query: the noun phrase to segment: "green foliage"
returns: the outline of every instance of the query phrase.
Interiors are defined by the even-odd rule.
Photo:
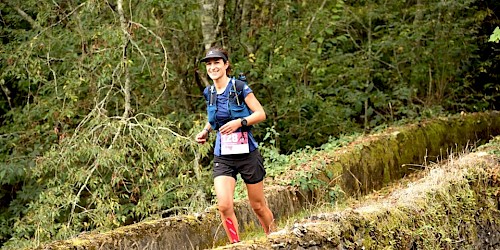
[[[209,145],[198,147],[188,138],[200,130],[205,120],[202,94],[204,71],[197,61],[203,54],[198,0],[178,1],[124,1],[130,43],[124,44],[115,1],[6,1],[0,2],[0,70],[0,202],[0,243],[12,248],[49,240],[66,238],[85,230],[103,230],[145,219],[194,210],[211,201]],[[255,94],[266,110],[268,119],[254,130],[264,156],[269,177],[289,173],[288,165],[300,166],[303,159],[313,156],[316,150],[334,148],[344,143],[331,139],[408,119],[456,110],[475,111],[498,107],[498,57],[494,47],[483,43],[498,24],[493,11],[498,4],[494,1],[430,1],[420,5],[413,1],[258,1],[243,6],[237,1],[227,1],[218,42],[228,48],[236,72],[244,71]],[[320,185],[309,178],[306,172],[298,173],[298,182],[285,184],[299,186]],[[128,78],[130,82],[130,103],[126,100],[124,84]],[[124,115],[126,103],[132,107],[130,114]]]
[[[2,16],[12,22],[12,26],[2,26],[3,43],[1,49],[11,53],[1,53],[1,85],[5,99],[0,102],[2,114],[0,157],[2,164],[0,168],[0,198],[7,206],[0,208],[0,242],[14,249],[22,245],[31,245],[48,240],[68,238],[82,231],[98,229],[104,230],[152,217],[164,216],[203,208],[210,199],[209,174],[200,163],[208,153],[208,145],[201,147],[195,146],[192,140],[180,135],[199,131],[202,125],[194,126],[193,121],[204,118],[177,112],[179,103],[172,95],[189,103],[189,98],[182,98],[182,86],[168,79],[174,76],[167,50],[173,47],[176,39],[165,41],[162,36],[172,37],[184,32],[171,25],[172,30],[167,32],[154,21],[176,17],[158,14],[158,9],[174,12],[173,8],[194,8],[193,2],[184,1],[182,6],[172,3],[150,2],[148,6],[139,8],[130,26],[131,42],[128,46],[128,59],[123,61],[123,33],[120,28],[114,3],[87,1],[77,5],[26,1],[22,3],[2,2]],[[131,72],[131,105],[136,116],[122,118],[125,102],[124,93],[125,67]],[[31,18],[19,16],[18,9],[27,13]],[[182,19],[175,22],[180,26],[185,24]],[[158,121],[159,113],[166,121]]]
[[[500,28],[498,27],[496,27],[493,33],[494,34],[491,34],[489,41],[492,42],[499,43],[500,41]]]
[[[349,136],[341,136],[337,138],[330,137],[327,143],[318,148],[307,147],[296,151],[288,155],[278,153],[276,148],[266,142],[261,148],[262,153],[265,159],[265,163],[267,176],[276,180],[285,180],[283,181],[278,181],[281,185],[292,186],[302,189],[303,191],[322,190],[326,191],[318,195],[324,196],[329,202],[335,202],[343,197],[343,192],[339,187],[335,186],[331,187],[325,180],[316,179],[318,169],[322,169],[326,163],[320,157],[321,152],[332,152],[348,144],[356,139],[361,134],[353,134]],[[330,180],[334,178],[333,173],[328,173],[326,177]]]
[[[500,156],[500,137],[498,136],[492,139],[487,143],[478,147],[475,151],[484,151],[494,155]]]
[[[279,141],[281,150],[288,153],[308,145],[317,146],[327,141],[329,135],[337,135],[347,131],[359,131],[401,119],[415,118],[427,110],[483,110],[491,108],[497,98],[490,92],[479,91],[483,86],[463,85],[471,81],[467,72],[477,61],[480,24],[491,15],[490,11],[475,1],[443,2],[436,1],[418,5],[413,2],[394,1],[390,2],[366,1],[352,3],[343,1],[310,1],[305,5],[288,1],[280,1],[273,4],[257,3],[251,11],[249,26],[239,25],[241,22],[228,22],[228,43],[236,59],[236,68],[246,72],[254,90],[270,115],[265,126],[274,126],[276,130],[282,132]],[[477,105],[470,105],[471,100],[463,101],[473,93]],[[487,97],[489,102],[478,101]]]
[[[191,212],[208,205],[206,199],[200,191],[210,191],[205,170],[193,168],[194,155],[205,156],[208,152],[208,146],[198,147],[194,141],[173,131],[175,127],[170,121],[163,121],[147,115],[139,115],[126,120],[112,118],[93,112],[85,124],[81,124],[77,133],[70,138],[65,139],[58,145],[45,153],[26,177],[29,181],[17,195],[25,197],[23,202],[30,205],[22,210],[23,217],[15,219],[12,235],[14,239],[22,239],[29,235],[33,235],[35,241],[42,241],[68,238],[82,231],[105,230],[143,220],[152,216],[162,216],[184,212]],[[13,247],[20,242],[12,241]]]

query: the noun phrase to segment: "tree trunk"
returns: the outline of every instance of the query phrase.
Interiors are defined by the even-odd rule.
[[[216,37],[219,35],[221,26],[224,19],[225,6],[226,2],[225,0],[214,1],[206,0],[200,0],[201,12],[201,22],[203,38],[203,42],[206,50],[207,50],[216,43]],[[214,16],[214,13],[217,13],[217,16]],[[214,11],[217,10],[217,12]]]
[[[253,1],[249,0],[242,0],[242,9],[241,13],[240,26],[243,32],[244,31],[250,26],[250,22],[251,14],[250,16],[251,10],[251,6],[252,8],[251,2]]]
[[[423,17],[423,9],[422,11],[423,5],[421,0],[416,0],[416,9],[415,18],[413,23],[416,25],[418,25],[418,23],[422,21]]]
[[[119,16],[120,20],[120,24],[123,34],[122,41],[123,41],[122,64],[124,72],[125,83],[122,90],[124,94],[124,112],[122,116],[125,119],[129,117],[131,109],[130,98],[130,76],[128,64],[127,49],[128,45],[130,41],[130,35],[127,30],[128,24],[127,20],[125,18],[123,10],[123,0],[117,0],[117,9]]]

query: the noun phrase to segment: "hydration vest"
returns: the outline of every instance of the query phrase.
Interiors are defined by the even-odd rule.
[[[249,116],[252,112],[245,103],[243,93],[243,89],[245,85],[245,82],[231,78],[230,82],[231,86],[228,94],[228,109],[231,119],[235,119],[242,118]],[[216,121],[217,103],[217,95],[215,86],[211,85],[209,88],[209,94],[207,104],[207,108],[208,120],[213,130],[218,130],[219,127]],[[245,126],[247,127],[242,127],[242,131],[249,131],[252,126]]]

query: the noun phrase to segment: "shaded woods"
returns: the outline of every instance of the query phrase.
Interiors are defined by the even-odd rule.
[[[1,41],[0,54],[0,156],[2,164],[0,168],[0,243],[6,248],[16,249],[56,239],[66,239],[84,231],[105,230],[147,219],[200,210],[212,203],[209,145],[199,147],[192,138],[205,122],[204,103],[201,92],[208,82],[199,61],[207,47],[217,43],[229,49],[235,73],[244,72],[268,114],[268,119],[256,129],[266,160],[270,162],[289,153],[308,147],[317,147],[342,135],[366,131],[398,122],[449,113],[480,111],[497,109],[499,104],[499,43],[487,42],[495,27],[500,26],[498,1],[419,1],[338,1],[315,0],[310,1],[188,0],[159,1],[155,0],[77,1],[4,0],[0,4]]]

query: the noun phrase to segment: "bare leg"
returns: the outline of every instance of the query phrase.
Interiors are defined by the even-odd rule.
[[[234,205],[233,200],[236,181],[233,177],[227,176],[219,176],[214,179],[214,185],[218,203],[218,209],[221,217],[222,223],[229,241],[232,242],[231,240],[230,233],[227,227],[226,223],[226,219],[230,218],[234,225],[237,234],[239,235],[238,226],[238,222],[234,210]]]
[[[247,187],[248,197],[252,208],[256,214],[263,228],[266,235],[276,230],[276,228],[273,215],[271,211],[267,205],[263,189],[263,181],[255,184],[246,184]]]

